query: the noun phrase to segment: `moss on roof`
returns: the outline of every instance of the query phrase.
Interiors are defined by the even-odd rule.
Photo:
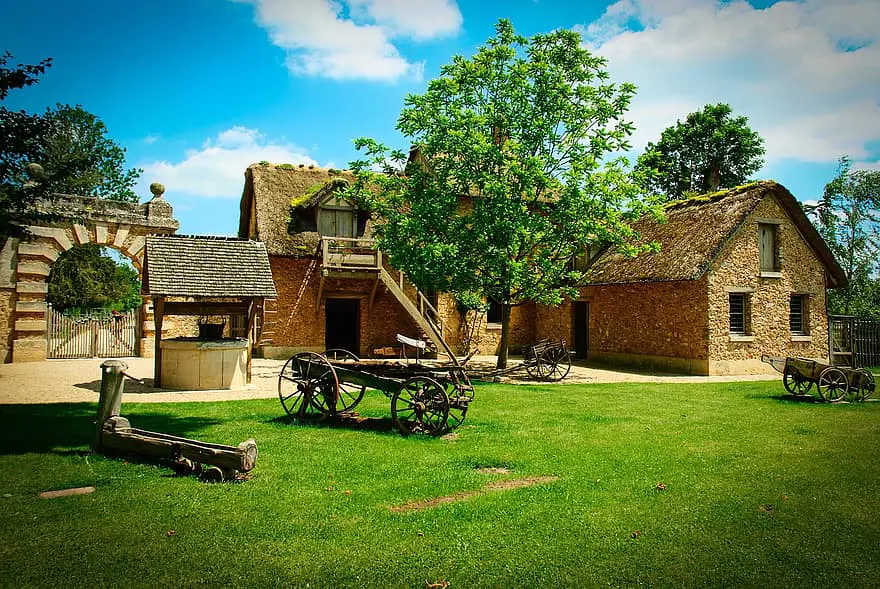
[[[666,222],[658,222],[651,218],[643,218],[633,225],[639,236],[639,243],[657,242],[661,250],[631,258],[610,249],[601,254],[590,269],[590,281],[596,284],[687,280],[698,280],[711,265],[725,245],[762,199],[770,195],[775,197],[829,271],[830,284],[835,285],[846,279],[829,249],[805,215],[796,200],[787,189],[773,181],[758,181],[734,188],[672,202],[666,205]]]

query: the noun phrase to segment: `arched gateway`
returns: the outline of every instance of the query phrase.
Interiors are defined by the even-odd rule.
[[[165,188],[155,183],[151,188],[154,196],[149,202],[141,204],[65,195],[36,203],[33,211],[51,216],[52,222],[24,221],[31,236],[23,240],[8,238],[0,253],[0,357],[5,362],[41,361],[47,359],[47,304],[48,280],[52,265],[61,253],[78,245],[97,244],[115,249],[130,259],[135,268],[142,274],[146,236],[174,234],[180,223],[172,217],[172,206],[161,196]],[[137,355],[152,357],[154,324],[151,310],[145,297],[140,316],[141,332]]]

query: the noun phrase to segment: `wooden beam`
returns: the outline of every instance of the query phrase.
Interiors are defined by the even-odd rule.
[[[321,299],[325,280],[325,276],[322,274],[320,278],[317,298],[316,301],[316,306],[315,310],[316,318],[320,313],[321,303]]]
[[[164,306],[165,314],[170,315],[247,315],[249,306],[248,302],[225,302],[221,303],[203,302],[167,302]]]
[[[377,275],[371,290],[368,307],[368,311],[372,310],[379,282],[379,276]]]
[[[155,343],[154,356],[154,380],[153,385],[155,389],[161,387],[162,375],[161,376],[162,354],[161,344],[162,334],[162,326],[164,315],[164,310],[165,302],[164,297],[153,297],[153,304],[154,326],[155,330],[154,339]]]
[[[252,375],[252,365],[253,347],[256,342],[256,338],[254,336],[254,328],[258,303],[257,299],[252,299],[249,306],[246,332],[248,340],[247,353],[246,380],[247,385],[251,383]]]

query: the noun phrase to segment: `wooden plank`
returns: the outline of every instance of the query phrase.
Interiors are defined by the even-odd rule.
[[[164,304],[164,314],[170,315],[247,315],[248,311],[248,302],[230,302],[218,303],[196,302],[173,302],[169,301]]]
[[[155,328],[154,341],[154,388],[160,388],[162,380],[161,377],[162,353],[161,345],[162,333],[162,326],[164,315],[164,310],[165,302],[164,297],[156,297],[153,299]]]

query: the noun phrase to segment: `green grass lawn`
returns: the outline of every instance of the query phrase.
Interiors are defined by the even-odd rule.
[[[816,404],[786,399],[780,381],[730,384],[647,384],[535,386],[480,385],[467,421],[455,439],[403,438],[377,420],[377,428],[356,430],[285,422],[278,401],[123,405],[123,413],[137,427],[232,444],[254,436],[261,454],[250,481],[208,485],[192,477],[173,477],[169,469],[88,454],[95,404],[0,406],[0,586],[95,587],[99,586],[416,587],[446,579],[452,589],[473,587],[702,586],[734,587],[877,586],[880,580],[880,403]],[[489,492],[421,511],[393,512],[388,507],[481,488],[493,480],[556,475],[556,482],[512,490]],[[46,500],[37,498],[39,491],[94,485],[94,494]],[[369,392],[361,413],[387,418],[388,400]],[[509,468],[510,474],[482,474],[478,467]]]

